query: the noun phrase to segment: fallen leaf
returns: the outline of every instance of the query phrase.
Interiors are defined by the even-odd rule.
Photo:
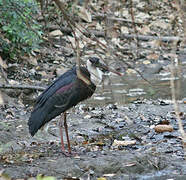
[[[2,59],[0,55],[0,66],[2,66],[5,70],[7,67],[7,65]]]
[[[130,68],[126,70],[127,75],[128,74],[132,74],[135,73],[136,75],[136,71],[134,69],[130,69]]]
[[[106,178],[102,177],[98,178],[96,179],[98,180],[108,180]]]
[[[91,12],[86,11],[88,10],[84,8],[86,7],[80,7],[80,10],[78,14],[80,17],[80,18],[89,23],[92,22],[92,17],[90,13]]]
[[[159,56],[158,54],[154,53],[150,54],[147,56],[147,59],[152,60],[158,60]]]
[[[104,177],[112,177],[116,175],[117,174],[103,174]]]
[[[125,141],[115,140],[114,141],[112,145],[113,146],[125,146],[132,145],[136,144],[136,140]]]
[[[147,64],[145,65],[150,64],[152,63],[148,60],[146,60],[142,62],[144,63],[142,64]]]
[[[68,36],[68,38],[71,43],[74,49],[75,47],[76,49],[76,42],[74,41],[76,41],[74,37]],[[79,46],[81,49],[85,46],[84,45],[80,40],[79,42]]]
[[[89,119],[93,116],[89,115],[86,115],[85,114],[84,119]]]
[[[103,27],[99,24],[101,23],[97,23],[96,25],[96,29],[99,30],[103,30]]]
[[[134,166],[137,164],[135,163],[129,163],[123,166],[128,167]]]
[[[33,56],[29,55],[29,56],[26,55],[21,57],[22,59],[27,61],[29,63],[35,66],[38,65],[37,59]]]
[[[170,1],[171,4],[173,8],[174,8],[178,11],[180,11],[180,8],[179,1],[173,0],[175,1]]]
[[[30,55],[28,62],[33,65],[37,66],[38,65],[37,60],[35,57],[31,56]]]
[[[127,33],[125,34],[129,33],[129,31],[127,27],[126,26],[122,26],[121,29],[120,29],[122,34],[124,34]]]
[[[0,90],[0,105],[3,105],[4,103],[3,98]]]
[[[171,125],[167,125],[164,124],[160,125],[156,125],[154,129],[157,133],[168,132],[172,132],[173,131],[173,127]]]
[[[49,36],[62,36],[64,34],[59,30],[55,30],[51,32],[50,31]]]
[[[149,17],[150,19],[150,15],[147,13],[139,12],[141,13],[138,13],[135,17],[138,22],[143,22],[144,24],[144,21],[148,19]]]

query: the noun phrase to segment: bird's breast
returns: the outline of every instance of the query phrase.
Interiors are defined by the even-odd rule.
[[[95,91],[96,87],[94,83],[90,82],[92,83],[89,85],[88,85],[84,82],[81,80],[79,78],[77,82],[78,86],[79,92],[81,95],[81,96],[85,97],[85,99],[91,96],[92,96],[92,95]]]

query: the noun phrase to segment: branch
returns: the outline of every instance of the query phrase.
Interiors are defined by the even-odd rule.
[[[137,22],[132,22],[131,20],[127,20],[122,18],[114,17],[109,17],[108,15],[99,13],[95,15],[94,14],[93,19],[96,19],[101,20],[106,18],[107,19],[114,21],[119,21],[127,23],[134,23],[140,25],[145,23]]]
[[[0,88],[5,89],[23,89],[21,90],[26,89],[37,90],[42,91],[46,89],[46,87],[37,86],[25,85],[14,85],[4,84],[0,84]]]
[[[131,34],[123,34],[119,37],[122,39],[127,39],[125,38],[129,39],[138,38],[136,39],[144,41],[153,40],[160,40],[164,42],[180,41],[181,40],[186,39],[186,38],[175,36],[156,36],[140,35],[138,33],[138,36]]]
[[[175,36],[154,36],[144,35],[140,35],[136,36],[135,34],[122,34],[118,37],[122,39],[120,40],[127,39],[133,39],[135,38],[142,41],[156,40],[160,40],[164,42],[170,42],[175,41],[186,40],[186,38]],[[90,34],[90,33],[96,36],[97,37],[105,37],[105,33],[101,31],[93,30],[89,30],[89,33],[85,31],[86,32],[83,32],[84,35],[89,36]],[[70,28],[61,27],[60,29],[63,33],[70,34],[72,32]]]

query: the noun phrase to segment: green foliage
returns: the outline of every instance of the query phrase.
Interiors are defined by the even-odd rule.
[[[37,4],[32,0],[0,0],[0,36],[0,43],[3,53],[10,56],[12,58],[21,54],[28,53],[30,53],[34,48],[38,48],[39,44],[41,41],[41,33],[42,35],[41,26],[36,22],[35,17],[38,12],[37,8]]]

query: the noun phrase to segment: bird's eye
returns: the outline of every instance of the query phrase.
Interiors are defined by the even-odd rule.
[[[99,58],[95,57],[92,57],[89,59],[91,63],[95,65],[98,64],[99,64]]]

